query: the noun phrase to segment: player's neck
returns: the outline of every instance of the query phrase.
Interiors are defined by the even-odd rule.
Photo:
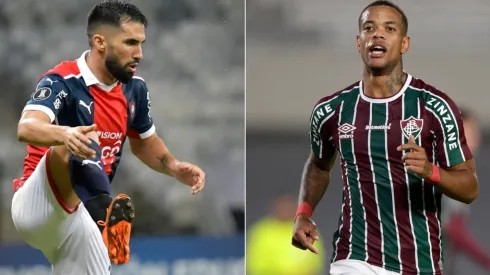
[[[116,79],[109,73],[104,64],[104,62],[102,58],[96,53],[92,51],[86,56],[86,58],[87,66],[97,79],[98,80],[102,83],[107,85],[111,85],[116,82]]]
[[[363,75],[363,86],[362,88],[365,95],[372,98],[385,98],[390,97],[399,92],[402,88],[407,78],[407,74],[403,70],[401,65],[394,68],[390,73],[386,74],[377,75],[365,68]]]

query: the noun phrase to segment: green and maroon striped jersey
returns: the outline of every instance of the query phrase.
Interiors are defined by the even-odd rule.
[[[321,158],[333,147],[339,152],[344,186],[342,209],[338,229],[334,235],[333,244],[334,249],[332,261],[347,259],[361,260],[380,267],[405,274],[441,274],[443,262],[441,232],[441,192],[433,185],[428,183],[407,171],[402,161],[403,152],[396,151],[399,145],[407,143],[410,135],[414,136],[417,144],[425,148],[429,160],[443,168],[454,166],[472,158],[471,154],[466,142],[460,113],[455,103],[444,93],[420,80],[409,75],[401,91],[392,97],[381,99],[370,98],[363,93],[362,80],[341,91],[320,100],[314,108],[311,118],[310,138],[312,150],[317,157]]]

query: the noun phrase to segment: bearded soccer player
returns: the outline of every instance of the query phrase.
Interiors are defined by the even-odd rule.
[[[132,4],[116,1],[106,1],[95,6],[88,15],[87,32],[91,49],[83,53],[77,60],[62,62],[41,76],[35,91],[25,106],[18,127],[18,139],[28,144],[23,177],[14,181],[14,195],[12,203],[12,218],[17,231],[29,245],[42,251],[53,267],[53,274],[71,275],[99,275],[110,274],[111,264],[121,264],[129,262],[129,241],[134,210],[131,200],[125,193],[112,197],[110,185],[119,163],[124,142],[128,137],[132,153],[153,170],[174,177],[181,182],[192,187],[192,194],[200,192],[204,185],[204,172],[198,167],[189,163],[179,162],[173,157],[162,140],[157,136],[150,111],[150,96],[144,80],[134,75],[137,66],[143,57],[142,49],[147,23],[145,16]]]
[[[362,79],[342,90],[319,100],[312,112],[310,133],[311,143],[311,154],[305,165],[293,235],[293,244],[300,248],[317,252],[312,243],[318,239],[315,223],[310,219],[314,210],[326,190],[330,180],[330,173],[338,152],[340,156],[344,187],[342,209],[338,229],[333,238],[333,252],[330,274],[337,275],[364,274],[442,274],[443,264],[441,237],[441,194],[464,203],[471,203],[478,195],[478,185],[474,162],[466,141],[460,113],[453,101],[444,93],[423,81],[412,76],[403,70],[402,57],[409,49],[410,39],[407,35],[408,22],[404,12],[390,1],[376,1],[367,6],[360,14],[357,47],[364,64]]]

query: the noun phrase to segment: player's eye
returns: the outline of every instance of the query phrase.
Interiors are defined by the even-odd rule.
[[[397,30],[396,29],[392,27],[387,27],[387,29],[389,32],[393,32]]]
[[[138,45],[139,42],[137,40],[129,39],[131,40],[126,40],[125,43],[130,46],[133,46]]]
[[[372,31],[374,28],[371,26],[365,26],[364,29],[366,31]]]

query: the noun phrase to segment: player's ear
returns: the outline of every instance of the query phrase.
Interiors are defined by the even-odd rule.
[[[360,51],[360,36],[358,33],[356,36],[356,48],[359,53]]]
[[[100,51],[104,51],[106,48],[107,44],[104,36],[97,34],[95,35],[94,35],[92,39],[93,45],[94,48]]]
[[[410,45],[410,38],[409,36],[405,36],[402,41],[401,54],[404,54],[408,52]]]

